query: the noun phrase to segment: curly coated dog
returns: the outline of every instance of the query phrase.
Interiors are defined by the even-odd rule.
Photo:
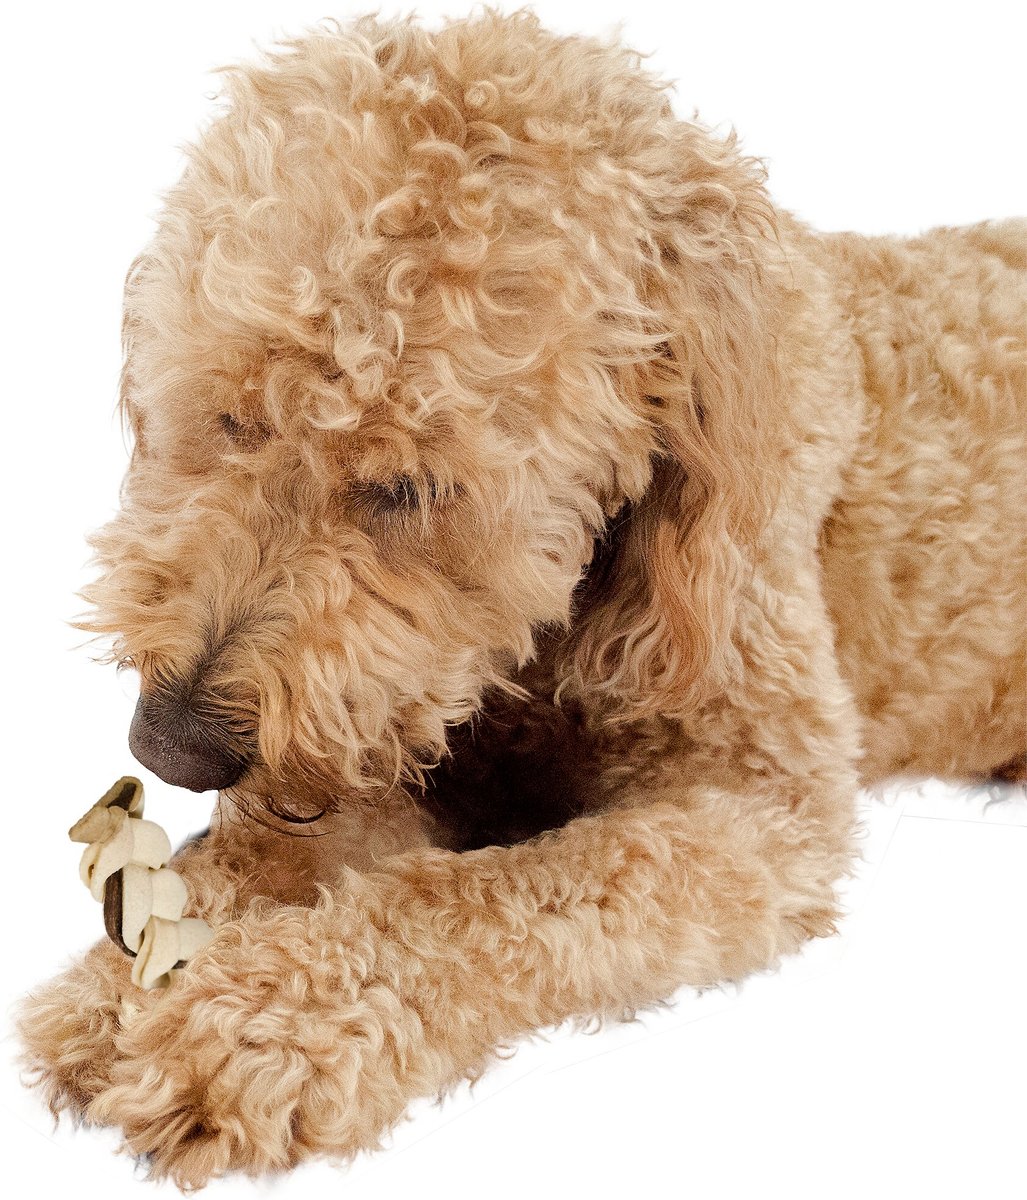
[[[137,669],[142,689],[129,740],[138,759],[170,783],[220,792],[212,828],[175,862],[216,935],[167,991],[136,991],[125,955],[106,941],[24,1004],[26,1055],[52,1107],[122,1128],[129,1149],[186,1186],[233,1168],[255,1173],[375,1146],[412,1101],[480,1072],[500,1045],[568,1018],[621,1016],[690,986],[736,979],[833,930],[836,884],[854,862],[857,788],[897,772],[968,778],[1022,772],[1025,746],[1025,224],[987,223],[906,240],[817,234],[770,203],[760,164],[702,126],[674,118],[664,87],[617,45],[547,33],[533,16],[488,13],[429,32],[410,20],[322,28],[229,75],[229,103],[201,138],[127,282],[122,406],[135,438],[120,514],[94,539],[100,569],[87,628],[112,639],[111,659]]]

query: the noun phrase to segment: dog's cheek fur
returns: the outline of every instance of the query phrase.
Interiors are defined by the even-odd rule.
[[[359,786],[369,769],[390,774],[436,760],[444,747],[447,727],[472,713],[484,688],[532,654],[534,624],[566,621],[570,593],[592,540],[572,507],[544,505],[540,484],[537,515],[489,516],[479,507],[480,544],[463,529],[439,530],[428,543],[412,534],[383,548],[312,506],[306,469],[282,448],[268,470],[230,468],[200,481],[142,456],[133,467],[119,518],[93,538],[103,576],[85,592],[96,612],[81,624],[96,633],[115,636],[111,657],[137,666],[145,689],[192,681],[209,699],[224,729],[257,734],[263,763]]]

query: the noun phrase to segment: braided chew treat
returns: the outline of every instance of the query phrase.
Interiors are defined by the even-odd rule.
[[[80,876],[96,900],[103,902],[105,927],[109,937],[135,960],[131,976],[133,984],[145,988],[168,985],[174,969],[179,968],[210,941],[214,933],[202,919],[182,917],[188,897],[184,881],[167,864],[173,851],[166,833],[157,824],[143,819],[143,786],[135,777],[123,777],[68,831],[72,842],[88,843],[80,861]]]

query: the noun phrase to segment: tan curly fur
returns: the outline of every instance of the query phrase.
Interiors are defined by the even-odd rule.
[[[482,1071],[499,1046],[562,1019],[619,1016],[693,985],[740,978],[834,928],[836,883],[854,861],[856,788],[896,772],[973,778],[1014,770],[1025,754],[1026,225],[1003,221],[905,239],[816,234],[769,202],[759,161],[670,110],[665,87],[619,46],[547,33],[532,15],[486,13],[430,33],[411,20],[322,28],[227,76],[228,103],[201,138],[126,286],[123,409],[136,438],[119,516],[94,539],[100,569],[88,628],[112,638],[111,659],[138,669],[144,697],[184,693],[199,721],[251,767],[220,799],[212,829],[175,860],[217,936],[165,994],[135,991],[126,957],[104,942],[23,1005],[25,1055],[52,1108],[123,1128],[128,1149],[186,1186],[233,1168],[257,1173],[377,1145],[412,1100]]]

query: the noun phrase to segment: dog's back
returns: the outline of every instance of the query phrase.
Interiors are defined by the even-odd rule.
[[[859,351],[867,418],[823,539],[826,591],[838,631],[838,653],[865,720],[866,778],[903,770],[980,775],[1023,757],[1027,620],[1027,378],[1024,371],[1027,316],[1027,221],[1005,221],[934,231],[913,240],[836,235],[821,240]]]

